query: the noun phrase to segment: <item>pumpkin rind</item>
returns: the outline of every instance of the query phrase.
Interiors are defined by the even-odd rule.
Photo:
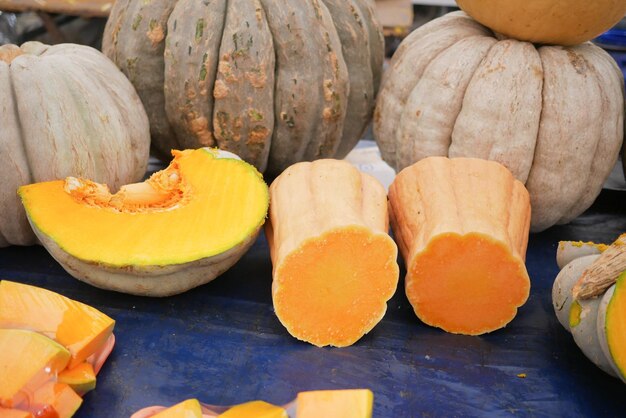
[[[208,145],[235,152],[262,171],[278,174],[294,162],[345,155],[358,140],[369,121],[382,69],[383,38],[371,5],[367,0],[328,1],[328,6],[321,0],[275,0],[194,2],[187,0],[160,0],[147,3],[139,1],[120,1],[114,5],[105,32],[103,49],[133,81],[145,105],[152,124],[153,145],[164,156],[170,149],[195,148]]]
[[[8,63],[0,61],[0,78],[4,106],[0,120],[3,126],[0,141],[0,173],[3,179],[0,203],[3,215],[0,219],[0,247],[11,244],[28,245],[35,243],[35,237],[27,223],[23,210],[15,199],[17,187],[33,182],[51,180],[72,175],[89,176],[114,188],[138,180],[144,175],[147,165],[150,139],[147,115],[133,87],[115,65],[99,52],[89,47],[67,44],[51,46],[33,42],[24,44],[20,49],[14,46],[2,46],[3,54],[10,50],[23,52]]]
[[[457,5],[478,21],[495,31],[510,37],[535,43],[563,45],[576,45],[590,40],[607,30],[626,15],[626,4],[621,0],[538,0],[510,1],[504,2],[500,0],[457,0]]]
[[[374,133],[384,159],[398,170],[429,156],[471,157],[495,160],[506,166],[529,190],[533,206],[532,231],[540,231],[558,223],[567,223],[588,208],[596,198],[616,161],[623,140],[624,102],[623,75],[606,52],[589,43],[572,47],[543,46],[537,49],[527,42],[498,38],[462,12],[455,12],[422,26],[407,37],[399,47],[384,78],[374,117]]]

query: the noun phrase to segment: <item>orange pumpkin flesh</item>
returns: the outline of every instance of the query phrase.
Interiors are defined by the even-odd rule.
[[[299,393],[297,397],[297,410],[296,414],[297,418],[371,418],[373,407],[373,394],[370,390],[364,389],[357,389],[355,390],[335,390],[303,392]]]
[[[524,263],[530,223],[530,206],[528,193],[522,184],[514,178],[508,170],[498,163],[468,158],[449,159],[442,157],[429,157],[400,172],[390,189],[389,196],[392,227],[407,267],[406,293],[417,315],[423,322],[454,333],[476,335],[502,328],[515,317],[517,310],[528,298],[530,283]]]
[[[613,295],[607,308],[606,317],[605,330],[608,346],[613,362],[619,370],[621,376],[626,377],[626,321],[623,320],[626,318],[626,272],[624,272],[617,281]]]
[[[3,280],[0,284],[0,328],[16,328],[31,329],[42,333],[55,340],[67,348],[72,356],[69,366],[71,368],[81,363],[88,357],[100,349],[112,333],[115,321],[106,315],[89,306],[44,289],[36,287]]]
[[[276,315],[292,336],[319,346],[331,345],[340,347],[351,345],[368,332],[381,320],[386,310],[386,303],[394,293],[398,281],[397,247],[387,233],[388,221],[385,190],[374,178],[361,173],[348,163],[335,160],[319,160],[312,163],[300,163],[290,167],[275,180],[271,187],[270,221],[265,225],[273,266],[273,299]]]
[[[48,405],[54,410],[54,414],[49,414],[51,418],[69,418],[73,416],[82,403],[82,398],[67,384],[52,382],[48,382],[35,391],[31,403],[31,409],[38,418],[44,415],[42,412],[37,413],[36,411],[43,411],[49,409]],[[37,406],[42,405],[42,407]]]
[[[154,415],[153,414],[153,418],[202,418],[202,412],[200,404],[197,399],[190,399],[182,402],[164,410]]]
[[[20,404],[46,382],[54,379],[59,372],[65,368],[70,359],[70,354],[64,347],[52,340],[42,335],[32,331],[9,329],[0,329],[0,406],[11,408]],[[28,361],[24,361],[24,354],[28,353]]]
[[[33,418],[33,416],[30,412],[22,410],[16,409],[9,409],[0,407],[0,417],[5,418]]]
[[[96,375],[93,367],[90,363],[84,362],[71,369],[64,369],[58,376],[58,382],[69,385],[75,392],[82,396],[96,387]]]
[[[252,401],[232,407],[227,411],[219,415],[218,418],[288,418],[287,412],[282,408],[263,401]]]

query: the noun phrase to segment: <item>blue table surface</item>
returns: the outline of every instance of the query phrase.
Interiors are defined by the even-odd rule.
[[[565,416],[569,417],[626,416],[626,386],[598,369],[584,357],[569,334],[557,322],[551,303],[551,286],[558,269],[554,260],[558,240],[592,240],[608,243],[626,230],[626,192],[606,191],[586,214],[567,226],[558,226],[531,236],[527,258],[527,265],[532,283],[530,298],[513,321],[504,329],[479,337],[453,335],[424,325],[415,316],[404,294],[402,281],[389,305],[387,315],[375,329],[350,348],[317,348],[292,338],[274,316],[271,300],[271,266],[267,243],[262,235],[238,264],[213,282],[178,296],[161,299],[135,297],[96,289],[73,279],[40,247],[11,247],[0,250],[0,277],[44,287],[97,307],[115,319],[116,347],[98,378],[97,389],[86,396],[76,418],[126,417],[140,408],[155,404],[170,405],[190,397],[212,404],[235,404],[259,398],[279,405],[288,402],[300,391],[322,389],[371,388],[375,395],[374,417]]]

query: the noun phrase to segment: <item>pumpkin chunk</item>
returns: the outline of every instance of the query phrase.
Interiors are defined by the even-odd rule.
[[[78,409],[82,403],[82,399],[69,385],[62,383],[48,382],[35,391],[31,402],[29,408],[33,412],[36,417],[47,418],[71,418]]]
[[[69,385],[77,394],[81,396],[96,388],[96,375],[93,367],[90,363],[84,362],[71,369],[63,370],[58,376],[58,382]]]
[[[0,417],[5,418],[33,418],[32,414],[30,412],[22,410],[16,409],[8,409],[0,407]]]
[[[232,407],[227,411],[219,415],[218,418],[288,418],[287,412],[282,408],[263,401],[252,401]]]
[[[48,337],[32,331],[11,329],[0,329],[0,379],[0,405],[9,408],[19,404],[30,396],[44,383],[55,378],[58,373],[65,368],[70,359],[70,353],[62,346]],[[26,355],[29,361],[23,360]]]
[[[173,151],[174,159],[168,168],[155,174],[145,182],[122,187],[117,193],[111,194],[106,186],[82,179],[69,178],[64,181],[45,182],[22,187],[19,192],[30,220],[42,243],[70,274],[79,279],[103,288],[142,295],[165,296],[182,292],[211,280],[234,264],[254,241],[267,213],[268,191],[261,175],[251,165],[233,158],[220,158],[217,151],[201,149],[184,151]]]
[[[371,418],[373,407],[373,394],[370,390],[364,389],[356,390],[335,390],[303,392],[299,393],[297,397],[297,418]]]
[[[0,328],[21,328],[35,330],[55,340],[67,348],[71,354],[70,368],[82,363],[85,359],[100,349],[105,343],[113,331],[115,321],[95,308],[48,290],[33,286],[2,280],[0,284]]]
[[[406,293],[417,315],[423,322],[454,333],[476,335],[502,328],[514,318],[518,309],[528,298],[530,284],[524,261],[530,222],[529,196],[523,185],[513,177],[509,171],[498,163],[475,159],[430,157],[402,171],[391,186],[389,194],[392,226],[407,267]]]
[[[626,317],[626,272],[624,272],[617,281],[613,295],[606,309],[605,332],[610,354],[614,363],[623,379],[626,377],[626,324],[624,320]]]
[[[153,418],[202,418],[202,412],[200,404],[197,399],[189,399],[182,402],[164,410],[154,415],[153,414]]]
[[[388,220],[384,188],[372,177],[360,173],[348,163],[334,160],[320,160],[312,163],[299,163],[289,168],[275,180],[270,189],[271,196],[270,219],[266,227],[273,263],[273,299],[276,315],[292,336],[319,346],[349,346],[373,328],[382,318],[386,310],[386,303],[395,291],[398,279],[397,246],[387,234]]]

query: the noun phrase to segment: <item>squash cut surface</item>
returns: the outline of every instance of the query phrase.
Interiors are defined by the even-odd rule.
[[[48,381],[55,378],[58,373],[65,368],[70,359],[70,353],[62,346],[48,337],[32,331],[9,329],[0,329],[0,405],[10,408],[18,404],[43,384]],[[28,361],[24,361],[24,355],[28,355]]]
[[[118,193],[111,195],[106,187],[89,181],[69,178],[64,181],[45,182],[22,187],[19,192],[31,222],[41,233],[52,240],[64,251],[81,260],[117,267],[181,264],[222,253],[242,242],[263,224],[268,204],[267,189],[260,175],[252,166],[236,159],[219,159],[210,151],[201,149],[192,151],[173,151],[174,159],[168,168],[155,174],[146,182],[122,187]]]
[[[96,374],[93,367],[90,363],[84,362],[71,369],[64,369],[58,376],[58,382],[69,385],[75,392],[81,396],[96,388]]]
[[[67,348],[72,356],[69,367],[74,367],[101,348],[113,331],[115,321],[95,308],[48,290],[33,286],[2,280],[0,284],[0,328],[18,328],[35,330],[53,339]]]
[[[524,263],[530,225],[530,198],[524,186],[503,166],[494,162],[468,158],[429,157],[403,170],[396,178],[390,188],[389,197],[392,227],[407,267],[406,294],[419,318],[426,323],[454,333],[476,335],[502,328],[515,317],[518,308],[525,303],[529,294],[530,282]]]
[[[69,385],[62,383],[48,382],[35,391],[31,404],[36,408],[39,405],[49,405],[56,412],[56,416],[53,418],[69,418],[73,416],[82,403],[82,399]],[[36,414],[37,418],[42,415]]]
[[[486,329],[497,329],[503,327],[515,316],[517,309],[528,297],[529,286],[527,273],[523,262],[518,258],[513,257],[507,247],[485,235],[471,233],[462,236],[455,234],[443,234],[431,239],[427,248],[413,259],[406,284],[407,296],[413,305],[418,316],[426,323],[447,330],[455,330],[469,334],[480,334]]]
[[[16,409],[9,409],[0,407],[0,417],[5,418],[33,418],[33,417],[31,413],[27,411]]]
[[[373,234],[365,228],[345,227],[328,232],[308,240],[283,261],[275,275],[274,307],[281,321],[293,335],[321,346],[330,344],[338,346],[349,345],[381,320],[386,310],[386,301],[395,292],[397,271],[395,259],[397,249],[386,235]]]
[[[297,397],[297,418],[371,418],[373,409],[373,394],[370,390],[364,389],[357,389],[355,390],[335,390],[303,392],[299,393]]]
[[[605,327],[608,345],[612,359],[619,370],[621,376],[626,376],[626,324],[624,319],[626,318],[626,272],[621,275],[616,284],[615,290],[607,308]]]

